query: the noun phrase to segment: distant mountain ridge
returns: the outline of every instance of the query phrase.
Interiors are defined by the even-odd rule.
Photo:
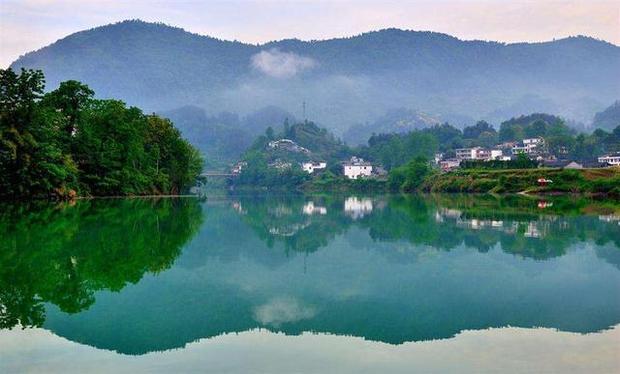
[[[290,39],[254,45],[193,34],[167,25],[133,20],[99,27],[70,35],[48,46],[20,57],[11,66],[43,69],[47,77],[48,89],[53,89],[63,80],[76,79],[88,84],[102,97],[116,97],[151,111],[165,111],[189,105],[197,106],[212,114],[227,111],[245,115],[267,106],[277,106],[302,118],[302,103],[306,102],[306,117],[324,125],[341,135],[354,124],[374,122],[394,108],[414,109],[435,115],[489,120],[496,123],[503,119],[533,112],[550,112],[566,118],[589,123],[596,113],[620,97],[620,47],[603,41],[581,36],[540,43],[507,44],[482,41],[464,41],[445,34],[391,29],[369,32],[353,37],[314,41]]]

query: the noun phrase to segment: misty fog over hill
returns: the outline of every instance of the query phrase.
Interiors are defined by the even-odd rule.
[[[307,102],[306,116],[340,135],[356,138],[354,127],[371,131],[369,124],[380,123],[396,113],[404,113],[405,118],[393,120],[399,126],[415,127],[448,120],[458,127],[482,118],[496,124],[510,117],[535,112],[546,112],[589,125],[596,113],[603,110],[620,98],[620,47],[603,41],[581,36],[541,43],[506,44],[482,41],[463,41],[445,34],[391,29],[369,32],[355,37],[316,41],[284,40],[258,45],[222,40],[190,33],[179,28],[139,21],[126,21],[73,34],[37,51],[26,54],[12,64],[13,69],[22,67],[42,69],[47,77],[47,90],[55,89],[62,80],[76,79],[90,85],[99,96],[119,98],[148,111],[165,112],[188,106],[202,108],[210,117],[222,112],[231,112],[245,120],[255,112],[268,107],[302,118],[302,103]],[[389,124],[382,124],[378,131],[390,130]]]

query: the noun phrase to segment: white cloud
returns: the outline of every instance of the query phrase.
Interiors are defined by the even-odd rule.
[[[316,309],[311,306],[305,306],[298,301],[292,298],[276,298],[254,309],[254,319],[264,325],[269,325],[277,327],[284,323],[294,322],[312,318],[316,315]]]
[[[264,50],[252,56],[251,61],[252,67],[267,75],[277,78],[290,78],[305,70],[313,69],[318,63],[312,58],[301,56],[291,52],[284,52],[274,48],[269,50]]]

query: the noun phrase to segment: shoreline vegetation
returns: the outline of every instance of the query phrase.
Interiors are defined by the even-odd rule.
[[[364,180],[348,180],[344,178],[333,179],[327,182],[320,179],[302,185],[301,190],[307,192],[333,191],[376,192],[437,193],[511,194],[539,195],[562,194],[601,195],[620,199],[620,168],[614,167],[593,169],[561,169],[547,168],[525,169],[490,170],[479,169],[461,170],[445,173],[432,172],[414,177],[397,178],[391,173],[389,179],[385,180],[370,179]],[[542,178],[552,181],[546,185],[540,185],[537,181]]]
[[[196,183],[202,169],[203,160],[198,150],[182,137],[171,121],[153,114],[144,114],[139,108],[126,106],[122,101],[110,99],[94,99],[95,93],[87,86],[77,81],[65,81],[55,90],[44,94],[45,79],[42,71],[22,69],[19,74],[10,69],[0,70],[0,200],[42,199],[59,200],[99,196],[178,195]]]
[[[401,188],[390,188],[390,180],[367,179],[355,180],[350,180],[343,177],[312,180],[300,185],[295,191],[305,193],[338,192],[371,193],[400,193],[413,194],[418,193],[481,194],[513,195],[518,194],[534,196],[539,195],[566,195],[603,196],[620,200],[620,168],[611,167],[609,168],[572,170],[547,168],[527,169],[489,170],[463,170],[444,173],[431,173],[421,179],[417,185],[410,185],[405,190]],[[290,186],[280,188],[276,186],[261,188],[244,186],[235,190],[242,191],[281,191],[290,190]],[[538,182],[541,177],[553,181],[541,187]]]
[[[419,187],[420,191],[429,192],[466,193],[523,194],[535,195],[560,194],[603,195],[620,199],[620,168],[616,167],[608,168],[586,169],[558,169],[550,168],[499,170],[462,170],[441,174],[434,174],[423,181]],[[552,182],[541,184],[537,181],[542,178]]]

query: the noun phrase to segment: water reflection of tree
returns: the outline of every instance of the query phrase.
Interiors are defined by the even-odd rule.
[[[351,224],[352,220],[342,214],[342,201],[334,197],[306,197],[295,195],[271,196],[244,197],[239,199],[239,203],[244,207],[246,213],[242,216],[245,223],[249,225],[259,237],[271,248],[277,243],[282,243],[286,251],[312,253],[323,247],[327,246],[337,235],[343,233]],[[309,203],[324,208],[320,213],[312,214],[303,208]]]
[[[4,206],[0,218],[0,328],[8,328],[20,324],[24,326],[40,326],[45,320],[44,302],[55,303],[63,312],[74,313],[85,309],[94,303],[94,292],[105,289],[119,291],[129,283],[137,283],[146,272],[158,272],[168,268],[179,254],[183,244],[196,233],[201,221],[201,208],[197,201],[190,199],[124,200],[105,200],[79,201],[73,206],[62,204],[58,206]]]
[[[435,196],[397,195],[386,199],[380,208],[354,219],[343,210],[343,197],[266,196],[242,199],[240,203],[246,211],[242,218],[270,248],[277,242],[283,242],[286,251],[313,252],[328,245],[336,236],[356,226],[367,229],[371,240],[387,242],[398,240],[448,251],[462,245],[486,252],[499,244],[504,252],[536,259],[545,259],[563,255],[576,241],[593,240],[598,244],[612,242],[620,248],[620,238],[618,226],[602,224],[594,213],[614,212],[620,209],[618,203],[611,201],[599,202],[583,198],[556,198],[543,210],[539,209],[537,200],[520,196],[462,195],[439,195]],[[314,215],[304,214],[304,207],[309,201],[326,209],[324,214]]]
[[[391,199],[387,209],[378,212],[363,222],[374,240],[405,240],[414,244],[431,246],[439,249],[450,250],[462,244],[485,253],[499,243],[503,251],[514,254],[537,259],[544,259],[560,256],[577,241],[593,240],[600,245],[611,242],[620,247],[620,228],[612,224],[602,224],[596,215],[583,213],[602,212],[618,209],[618,204],[612,201],[598,202],[587,199],[565,198],[556,198],[552,209],[541,212],[534,199],[512,196],[507,197],[442,195],[441,196],[398,196]]]

